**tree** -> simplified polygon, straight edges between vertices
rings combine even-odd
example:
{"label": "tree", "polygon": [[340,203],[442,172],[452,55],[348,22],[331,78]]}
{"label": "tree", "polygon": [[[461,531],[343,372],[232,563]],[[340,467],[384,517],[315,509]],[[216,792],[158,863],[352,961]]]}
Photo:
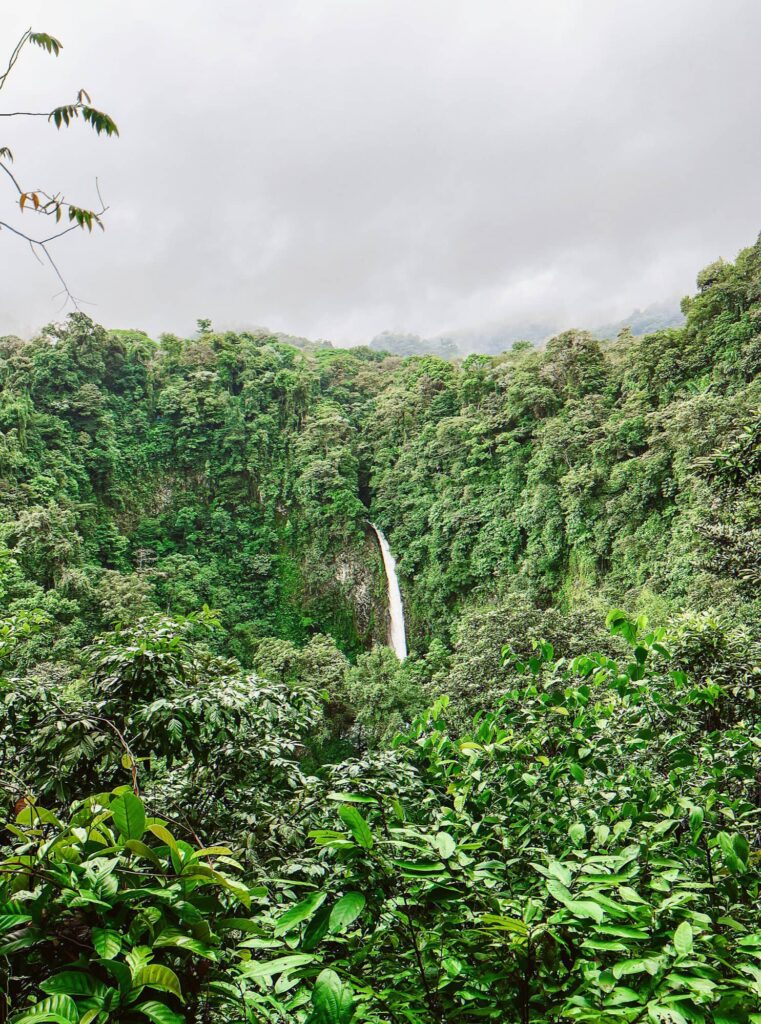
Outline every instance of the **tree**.
{"label": "tree", "polygon": [[[77,301],[52,256],[49,247],[51,243],[77,229],[92,231],[94,225],[104,228],[103,217],[107,209],[103,201],[96,181],[99,207],[94,209],[71,203],[62,193],[37,187],[31,188],[24,187],[10,168],[14,158],[11,149],[5,145],[0,145],[0,169],[8,180],[21,213],[28,211],[44,218],[52,218],[56,226],[51,232],[47,230],[31,233],[4,220],[0,220],[0,228],[27,242],[36,258],[42,262],[44,257],[60,282],[65,301],[78,308]],[[74,102],[57,106],[49,111],[0,111],[0,118],[43,117],[60,129],[80,119],[91,126],[97,134],[118,135],[118,127],[109,115],[93,107],[88,93],[81,88]],[[46,33],[35,32],[30,28],[22,35],[11,54],[6,69],[0,76],[0,92],[25,49],[32,44],[57,58],[62,48],[61,41]]]}

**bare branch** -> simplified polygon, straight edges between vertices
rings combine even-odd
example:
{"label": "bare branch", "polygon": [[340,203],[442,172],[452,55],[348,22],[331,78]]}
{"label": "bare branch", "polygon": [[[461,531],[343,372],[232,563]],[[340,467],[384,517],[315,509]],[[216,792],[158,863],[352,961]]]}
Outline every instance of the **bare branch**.
{"label": "bare branch", "polygon": [[61,308],[63,309],[70,301],[76,311],[80,311],[80,307],[77,299],[73,294],[50,253],[45,244],[41,242],[40,247],[47,258],[50,265],[62,286],[63,291],[60,294],[65,294],[65,300]]}
{"label": "bare branch", "polygon": [[7,175],[11,180],[19,193],[22,194],[22,190],[17,180],[10,170],[7,165],[0,161],[0,167]]}
{"label": "bare branch", "polygon": [[29,243],[31,252],[36,260],[43,266],[43,262],[36,250],[34,243],[30,241]]}
{"label": "bare branch", "polygon": [[[4,228],[28,243],[38,262],[43,263],[39,253],[43,253],[46,259],[62,286],[62,291],[56,294],[64,295],[64,302],[61,309],[65,308],[69,303],[78,311],[80,311],[80,304],[85,301],[77,298],[72,292],[48,248],[48,244],[75,230],[80,229],[81,225],[74,224],[46,238],[38,239],[31,236],[4,221],[0,221],[0,229]],[[97,219],[109,209],[103,201],[99,185],[96,178],[96,188],[101,205],[100,211],[96,215]],[[7,168],[3,168],[18,186]]]}
{"label": "bare branch", "polygon": [[45,242],[34,239],[5,222],[0,221],[0,228],[5,228],[24,240],[29,244],[34,252],[37,246],[44,254],[63,287],[63,293],[66,297],[65,305],[70,301],[75,309],[79,310],[78,301],[71,291],[49,251]]}
{"label": "bare branch", "polygon": [[24,46],[29,40],[32,34],[31,26],[21,37],[10,57],[6,71],[0,77],[0,89],[2,89],[8,77],[19,57]]}

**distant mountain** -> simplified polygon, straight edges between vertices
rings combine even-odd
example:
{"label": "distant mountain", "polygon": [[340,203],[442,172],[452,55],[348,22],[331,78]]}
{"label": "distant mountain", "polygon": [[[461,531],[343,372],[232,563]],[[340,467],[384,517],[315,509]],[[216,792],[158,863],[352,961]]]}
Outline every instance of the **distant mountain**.
{"label": "distant mountain", "polygon": [[[517,341],[527,341],[538,347],[554,336],[567,329],[569,325],[556,321],[505,321],[452,331],[426,338],[414,333],[387,330],[376,335],[368,345],[371,350],[404,357],[411,356],[433,355],[445,359],[455,359],[474,353],[493,355],[508,351]],[[590,328],[591,333],[600,340],[615,338],[626,327],[635,335],[642,335],[684,324],[684,317],[677,302],[672,300],[652,304],[643,309],[637,309],[622,320]],[[272,337],[280,342],[308,351],[342,346],[325,339],[313,340],[280,332],[272,331],[265,327],[255,327],[249,332],[258,337]]]}
{"label": "distant mountain", "polygon": [[[508,321],[483,325],[479,327],[462,329],[427,338],[414,334],[395,331],[385,331],[375,337],[369,345],[373,349],[403,356],[431,354],[447,358],[455,358],[473,353],[494,355],[509,350],[517,341],[527,341],[539,347],[553,336],[567,329],[568,325],[549,320],[544,321],[512,322]],[[629,328],[634,335],[642,335],[684,324],[684,317],[676,301],[663,301],[635,311],[620,321],[588,328],[594,336],[602,340],[616,337],[621,330]]]}
{"label": "distant mountain", "polygon": [[393,331],[385,331],[375,336],[370,343],[371,349],[401,356],[422,355],[434,355],[447,359],[458,358],[472,353],[495,354],[508,350],[516,341],[527,341],[539,345],[560,329],[549,323],[489,324],[478,328],[460,330],[425,338],[416,334]]}
{"label": "distant mountain", "polygon": [[625,319],[594,328],[592,333],[599,339],[608,339],[615,338],[624,328],[629,328],[634,336],[650,334],[667,328],[683,326],[685,318],[678,303],[673,301],[666,301],[652,304],[641,310],[636,310]]}
{"label": "distant mountain", "polygon": [[415,334],[390,331],[384,331],[373,338],[369,346],[372,350],[381,351],[400,356],[423,355],[434,355],[444,358],[455,358],[461,354],[457,344],[452,338],[443,336],[425,339]]}

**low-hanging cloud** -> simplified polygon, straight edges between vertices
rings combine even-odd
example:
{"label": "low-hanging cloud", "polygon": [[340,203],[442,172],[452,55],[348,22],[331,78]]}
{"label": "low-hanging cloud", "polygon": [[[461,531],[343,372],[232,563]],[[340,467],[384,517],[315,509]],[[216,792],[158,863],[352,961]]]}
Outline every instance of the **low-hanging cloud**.
{"label": "low-hanging cloud", "polygon": [[[93,203],[96,174],[110,208],[106,233],[67,239],[55,252],[84,309],[108,325],[189,332],[203,315],[220,327],[264,325],[298,334],[360,343],[387,327],[429,334],[513,318],[589,325],[690,290],[699,267],[752,241],[761,225],[761,134],[757,125],[761,7],[756,0],[480,0],[258,0],[167,0],[104,6],[102,0],[32,1],[0,14],[6,49],[29,23],[62,38],[65,48],[57,61],[39,51],[27,53],[1,97],[0,109],[44,109],[69,99],[84,85],[120,125],[120,139],[98,139],[81,125],[60,134],[43,123],[3,119],[1,143],[14,149],[17,174],[27,186],[61,188],[74,200]],[[0,333],[31,330],[57,316],[56,282],[7,231],[0,231]]]}

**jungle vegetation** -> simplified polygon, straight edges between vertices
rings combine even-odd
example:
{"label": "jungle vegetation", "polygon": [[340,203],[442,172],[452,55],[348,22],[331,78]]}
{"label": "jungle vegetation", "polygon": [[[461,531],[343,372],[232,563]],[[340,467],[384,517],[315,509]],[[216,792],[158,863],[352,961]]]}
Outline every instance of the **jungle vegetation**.
{"label": "jungle vegetation", "polygon": [[[374,348],[298,348],[266,335],[218,333],[205,321],[192,339],[105,329],[78,312],[29,341],[0,338],[0,790],[6,827],[0,842],[0,1020],[20,1024],[180,1024],[184,1021],[433,1024],[437,1022],[748,1024],[761,1021],[761,731],[759,727],[761,524],[761,242],[702,271],[681,327],[604,342],[578,330],[490,357],[394,356]],[[411,655],[401,664],[385,646],[385,580],[369,520],[383,529],[399,562]]]}

